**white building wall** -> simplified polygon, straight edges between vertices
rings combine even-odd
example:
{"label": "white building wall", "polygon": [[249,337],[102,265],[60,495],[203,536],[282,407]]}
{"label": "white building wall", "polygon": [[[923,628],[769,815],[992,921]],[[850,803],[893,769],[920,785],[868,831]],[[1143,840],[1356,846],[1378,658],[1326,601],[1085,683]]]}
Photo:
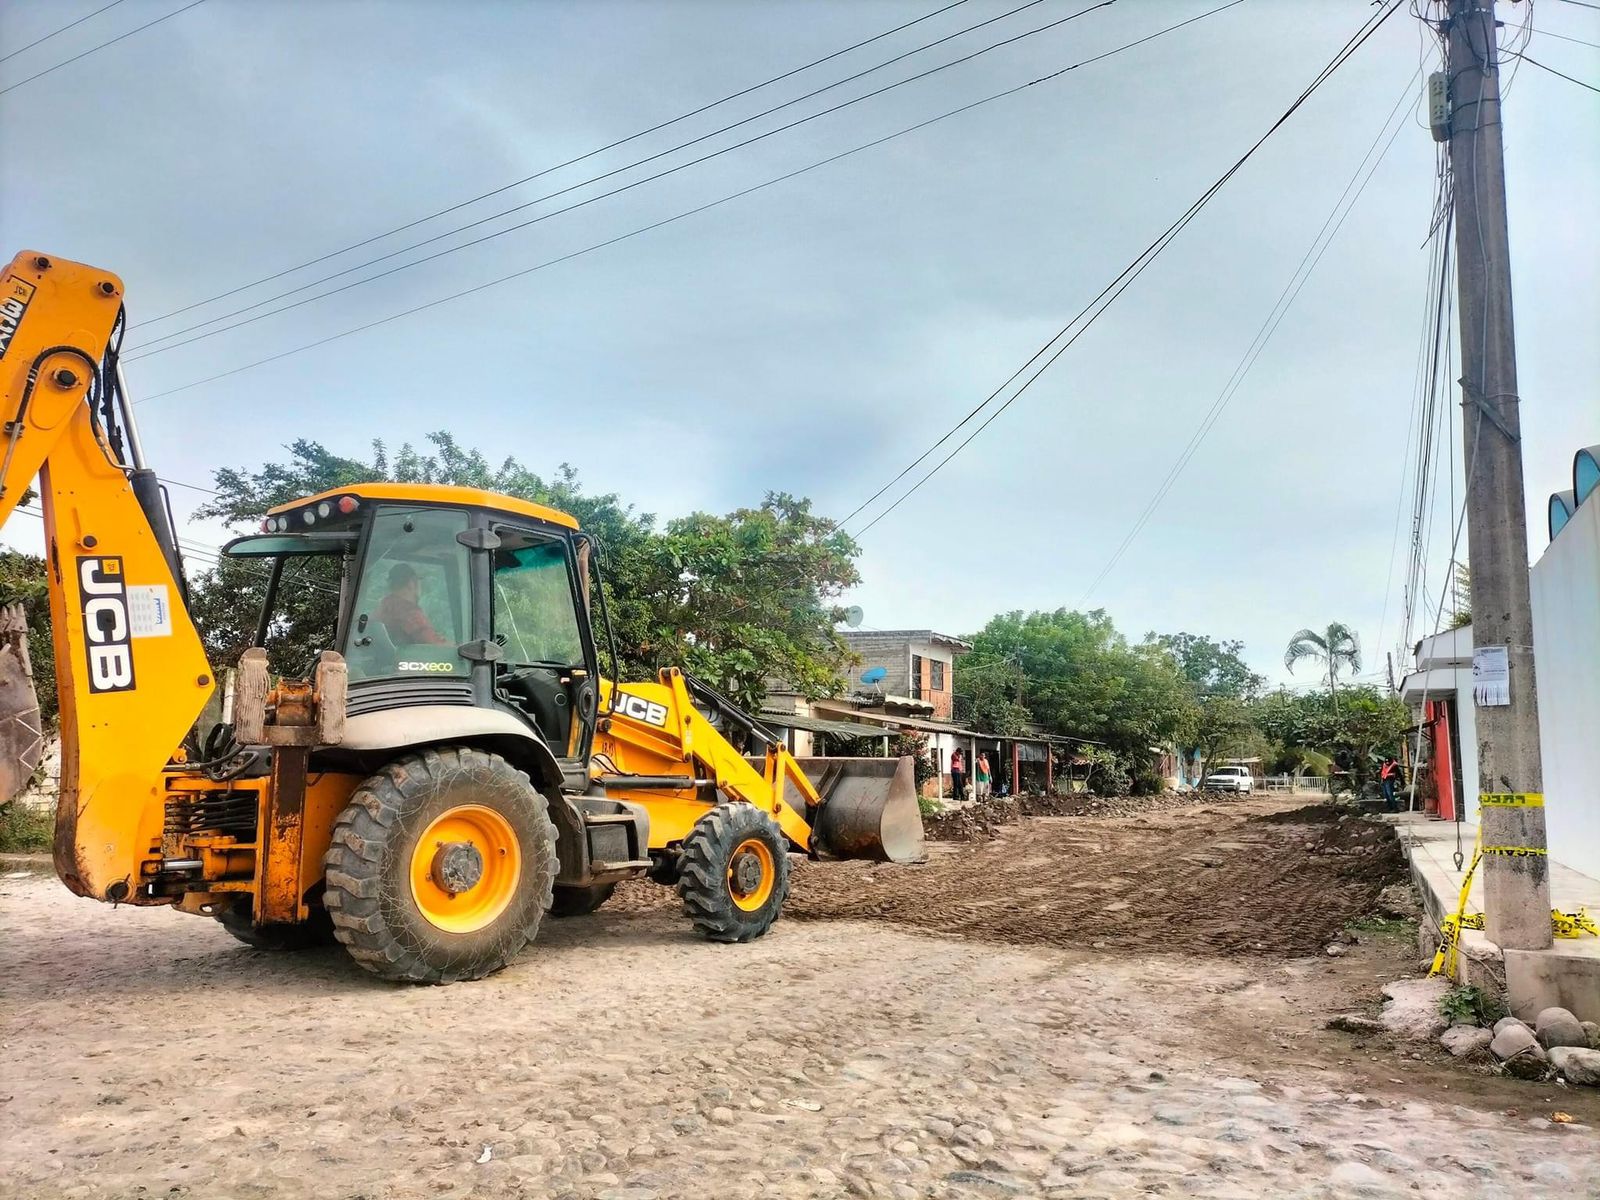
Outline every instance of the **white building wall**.
{"label": "white building wall", "polygon": [[1600,494],[1594,494],[1581,506],[1531,570],[1535,657],[1548,839],[1552,858],[1590,876],[1600,876]]}

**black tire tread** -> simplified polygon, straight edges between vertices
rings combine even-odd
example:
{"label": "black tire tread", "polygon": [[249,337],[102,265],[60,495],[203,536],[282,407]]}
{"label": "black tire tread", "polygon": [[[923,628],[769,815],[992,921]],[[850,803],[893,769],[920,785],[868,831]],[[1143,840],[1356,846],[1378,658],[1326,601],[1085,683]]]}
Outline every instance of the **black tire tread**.
{"label": "black tire tread", "polygon": [[290,952],[330,945],[336,941],[331,919],[325,908],[313,908],[308,920],[299,924],[278,924],[258,926],[253,923],[250,903],[226,908],[214,915],[218,924],[238,941],[253,949],[272,952]]}
{"label": "black tire tread", "polygon": [[[677,886],[685,914],[698,932],[710,940],[727,943],[745,942],[764,935],[777,919],[788,894],[789,874],[786,839],[773,817],[747,803],[721,803],[701,817],[683,843]],[[735,847],[753,834],[766,834],[774,852],[776,874],[775,897],[758,913],[747,913],[735,906],[726,884],[726,865]]]}
{"label": "black tire tread", "polygon": [[595,912],[610,899],[616,888],[615,882],[584,887],[580,886],[567,887],[559,886],[554,889],[553,899],[549,911],[552,917],[562,918],[585,915]]}
{"label": "black tire tread", "polygon": [[[429,748],[393,761],[358,787],[336,823],[325,859],[325,903],[332,916],[335,936],[361,966],[384,979],[409,982],[448,983],[481,978],[503,967],[536,936],[541,916],[551,903],[553,882],[557,871],[556,832],[548,813],[548,802],[525,775],[498,756],[470,747]],[[441,968],[430,964],[415,938],[386,914],[382,867],[385,847],[399,835],[407,806],[459,775],[510,772],[530,786],[538,821],[543,825],[544,862],[527,864],[541,882],[541,896],[524,927],[508,930],[495,955],[485,960],[467,960]]]}

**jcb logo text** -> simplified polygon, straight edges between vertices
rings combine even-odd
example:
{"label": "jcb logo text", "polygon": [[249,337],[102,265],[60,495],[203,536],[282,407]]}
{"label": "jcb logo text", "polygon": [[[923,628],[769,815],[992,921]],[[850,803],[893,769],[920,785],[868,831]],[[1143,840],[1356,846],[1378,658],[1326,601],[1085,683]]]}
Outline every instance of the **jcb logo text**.
{"label": "jcb logo text", "polygon": [[619,692],[615,709],[623,715],[650,725],[664,728],[667,722],[668,711],[665,706],[625,692]]}
{"label": "jcb logo text", "polygon": [[83,599],[83,617],[87,656],[89,691],[97,693],[134,690],[135,685],[123,562],[120,557],[85,557],[77,558],[79,582]]}

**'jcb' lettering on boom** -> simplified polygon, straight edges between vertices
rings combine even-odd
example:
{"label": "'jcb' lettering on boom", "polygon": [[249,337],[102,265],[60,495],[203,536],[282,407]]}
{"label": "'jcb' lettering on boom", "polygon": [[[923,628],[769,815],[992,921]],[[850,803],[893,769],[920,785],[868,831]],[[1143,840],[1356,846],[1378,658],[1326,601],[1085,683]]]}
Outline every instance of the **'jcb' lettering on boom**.
{"label": "'jcb' lettering on boom", "polygon": [[34,285],[9,276],[4,284],[4,297],[0,301],[0,358],[4,357],[9,348],[34,293]]}
{"label": "'jcb' lettering on boom", "polygon": [[624,692],[618,692],[616,709],[623,715],[656,727],[666,727],[668,711],[663,704],[648,701],[641,697]]}
{"label": "'jcb' lettering on boom", "polygon": [[121,557],[95,557],[78,557],[78,578],[82,590],[89,690],[93,693],[128,691],[135,686],[123,564]]}

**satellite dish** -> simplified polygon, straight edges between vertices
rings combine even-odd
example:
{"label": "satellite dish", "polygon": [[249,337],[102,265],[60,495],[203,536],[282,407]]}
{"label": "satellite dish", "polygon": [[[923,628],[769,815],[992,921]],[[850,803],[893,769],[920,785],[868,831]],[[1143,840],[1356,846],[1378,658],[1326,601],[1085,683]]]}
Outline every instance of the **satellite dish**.
{"label": "satellite dish", "polygon": [[851,628],[856,628],[861,625],[864,617],[863,609],[859,606],[852,606],[846,610],[844,617],[844,623]]}
{"label": "satellite dish", "polygon": [[885,678],[887,673],[886,668],[882,667],[873,667],[863,672],[861,679],[861,683],[868,686],[878,684]]}

